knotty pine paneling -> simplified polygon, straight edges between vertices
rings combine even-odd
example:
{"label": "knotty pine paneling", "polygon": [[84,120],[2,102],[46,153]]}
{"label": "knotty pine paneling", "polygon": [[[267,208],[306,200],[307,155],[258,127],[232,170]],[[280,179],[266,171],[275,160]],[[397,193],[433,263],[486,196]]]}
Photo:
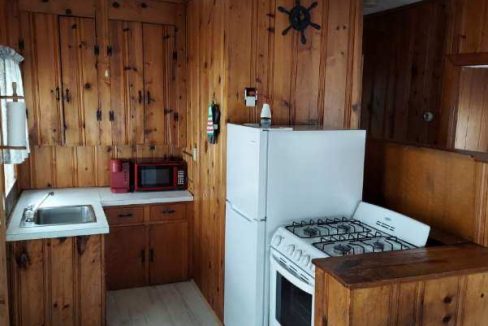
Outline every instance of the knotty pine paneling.
{"label": "knotty pine paneling", "polygon": [[[271,104],[274,124],[310,124],[334,128],[357,127],[360,113],[361,65],[362,1],[356,0],[339,1],[335,0],[321,1],[312,14],[312,19],[323,27],[320,31],[307,30],[307,44],[302,45],[297,34],[292,31],[284,37],[281,33],[288,25],[288,17],[278,11],[279,6],[290,8],[295,4],[293,0],[253,0],[248,2],[233,0],[204,1],[190,0],[187,5],[188,65],[188,153],[194,148],[198,149],[197,161],[189,160],[190,174],[190,188],[194,194],[193,251],[193,275],[199,287],[219,317],[223,318],[224,238],[225,210],[226,122],[244,123],[258,121],[260,109],[264,101]],[[207,106],[213,99],[219,104],[222,112],[220,137],[217,145],[208,144],[206,137]],[[258,88],[259,99],[257,108],[246,108],[243,103],[243,89],[249,86]]]}
{"label": "knotty pine paneling", "polygon": [[400,144],[378,140],[369,140],[367,145],[365,171],[364,200],[376,204],[393,209],[413,218],[422,221],[431,226],[462,237],[484,246],[488,246],[488,208],[488,162],[480,161],[466,154]]}
{"label": "knotty pine paneling", "polygon": [[460,74],[460,85],[457,110],[457,121],[455,134],[455,148],[464,150],[488,152],[488,68],[462,68]]}
{"label": "knotty pine paneling", "polygon": [[[444,56],[447,39],[446,31],[448,24],[449,10],[448,1],[440,0],[428,0],[415,5],[365,17],[364,28],[364,64],[361,127],[368,130],[370,137],[406,142],[412,142],[424,144],[436,144],[438,140],[439,116]],[[435,118],[431,123],[424,121],[424,112],[432,112]]]}

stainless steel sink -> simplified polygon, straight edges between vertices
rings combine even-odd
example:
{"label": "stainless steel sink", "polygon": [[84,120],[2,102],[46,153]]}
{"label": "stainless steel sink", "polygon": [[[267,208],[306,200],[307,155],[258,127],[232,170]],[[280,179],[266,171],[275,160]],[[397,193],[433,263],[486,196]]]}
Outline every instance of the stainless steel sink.
{"label": "stainless steel sink", "polygon": [[30,217],[25,211],[21,223],[21,227],[51,226],[56,225],[67,225],[91,223],[96,223],[96,217],[92,205],[80,205],[78,206],[72,206],[54,207],[40,208],[35,211],[33,217]]}

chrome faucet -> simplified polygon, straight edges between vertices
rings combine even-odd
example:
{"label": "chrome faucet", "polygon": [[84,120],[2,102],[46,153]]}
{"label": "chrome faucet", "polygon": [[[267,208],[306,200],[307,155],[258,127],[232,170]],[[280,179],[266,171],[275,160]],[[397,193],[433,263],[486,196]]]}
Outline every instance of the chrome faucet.
{"label": "chrome faucet", "polygon": [[34,222],[34,217],[36,212],[40,207],[50,196],[54,196],[54,192],[52,191],[47,194],[35,205],[30,205],[25,209],[24,214],[24,221],[27,222]]}

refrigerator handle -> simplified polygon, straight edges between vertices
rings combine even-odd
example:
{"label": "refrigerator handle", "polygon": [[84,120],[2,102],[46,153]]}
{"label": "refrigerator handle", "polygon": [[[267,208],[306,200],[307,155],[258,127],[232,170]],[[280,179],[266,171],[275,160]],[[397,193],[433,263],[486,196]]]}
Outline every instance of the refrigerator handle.
{"label": "refrigerator handle", "polygon": [[226,200],[227,204],[230,208],[231,209],[237,213],[239,215],[250,222],[254,222],[265,221],[265,219],[257,220],[259,219],[251,219],[244,214],[246,213],[244,213],[234,206],[232,204],[229,200]]}

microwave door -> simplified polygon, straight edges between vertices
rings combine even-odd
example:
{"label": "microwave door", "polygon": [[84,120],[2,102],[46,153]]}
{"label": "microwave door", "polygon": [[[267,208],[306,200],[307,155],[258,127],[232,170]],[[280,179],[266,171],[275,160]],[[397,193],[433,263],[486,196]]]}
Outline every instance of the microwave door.
{"label": "microwave door", "polygon": [[137,188],[141,190],[162,190],[173,187],[175,177],[173,168],[155,165],[147,165],[145,166],[140,166],[137,172]]}

